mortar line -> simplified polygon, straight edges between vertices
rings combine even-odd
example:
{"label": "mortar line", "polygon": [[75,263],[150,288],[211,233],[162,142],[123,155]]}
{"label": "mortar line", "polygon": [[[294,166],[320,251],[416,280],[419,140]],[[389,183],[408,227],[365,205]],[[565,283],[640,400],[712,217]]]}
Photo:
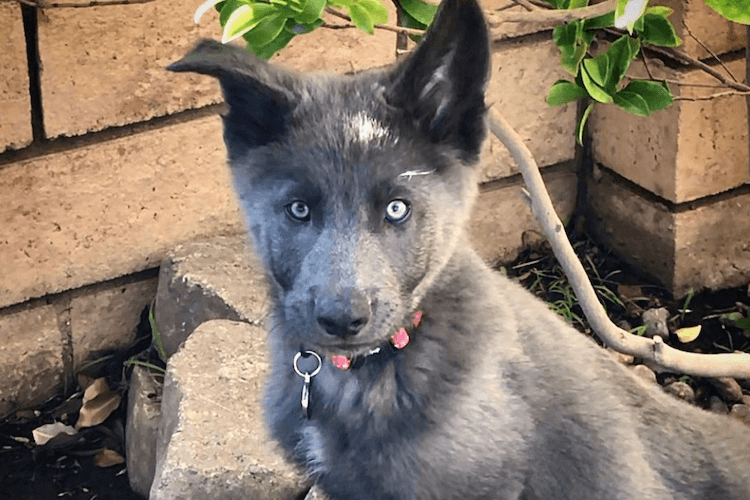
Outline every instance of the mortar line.
{"label": "mortar line", "polygon": [[64,136],[32,142],[32,144],[22,149],[10,150],[0,153],[0,172],[12,164],[37,158],[52,154],[62,153],[107,142],[118,139],[137,135],[188,122],[217,114],[223,109],[223,103],[218,103],[197,108],[189,109],[167,115],[155,117],[144,121],[109,127],[104,129],[70,137]]}
{"label": "mortar line", "polygon": [[41,78],[41,66],[39,53],[38,32],[38,10],[34,7],[21,4],[21,10],[25,40],[29,83],[30,115],[33,143],[44,142],[46,139],[42,101]]}

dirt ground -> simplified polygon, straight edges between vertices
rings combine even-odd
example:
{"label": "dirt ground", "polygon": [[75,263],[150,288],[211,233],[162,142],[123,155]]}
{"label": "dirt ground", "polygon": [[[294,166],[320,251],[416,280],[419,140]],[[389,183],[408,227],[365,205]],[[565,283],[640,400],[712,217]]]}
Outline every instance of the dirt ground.
{"label": "dirt ground", "polygon": [[[105,447],[124,457],[125,413],[129,370],[122,367],[124,361],[148,348],[150,341],[147,313],[143,313],[136,342],[126,349],[107,354],[87,371],[88,378],[105,377],[110,388],[123,396],[118,408],[101,424],[81,430],[77,435],[54,439],[43,446],[35,446],[31,431],[42,425],[58,421],[73,423],[78,420],[83,392],[78,386],[66,396],[59,395],[37,408],[19,410],[0,421],[0,500],[49,500],[54,499],[95,500],[127,500],[139,498],[129,488],[125,463],[103,467],[95,465],[97,452]],[[684,350],[709,353],[739,351],[750,352],[750,326],[742,322],[750,313],[750,299],[747,288],[693,294],[674,300],[663,288],[640,277],[621,262],[588,240],[575,242],[575,247],[612,319],[621,326],[643,334],[643,311],[664,307],[668,310],[669,344]],[[584,332],[591,333],[565,279],[548,248],[542,246],[525,252],[514,262],[497,269],[521,282]],[[658,383],[667,384],[677,380],[687,383],[695,390],[696,404],[708,408],[712,396],[720,396],[708,381],[679,374],[659,373]],[[679,328],[702,325],[701,334],[692,342],[682,343],[674,334]]]}

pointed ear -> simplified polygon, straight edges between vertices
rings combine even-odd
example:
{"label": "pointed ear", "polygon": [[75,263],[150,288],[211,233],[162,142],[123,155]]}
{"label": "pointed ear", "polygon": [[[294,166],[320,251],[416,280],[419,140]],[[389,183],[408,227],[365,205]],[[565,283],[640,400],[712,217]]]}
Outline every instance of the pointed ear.
{"label": "pointed ear", "polygon": [[277,140],[285,134],[293,104],[296,100],[292,91],[295,79],[293,75],[282,69],[273,67],[241,48],[209,40],[203,40],[196,45],[184,58],[168,66],[168,70],[178,72],[194,72],[213,76],[219,79],[224,96],[229,109],[224,116],[224,137],[230,159],[235,158],[251,149]]}
{"label": "pointed ear", "polygon": [[444,0],[429,31],[409,59],[397,67],[392,74],[392,84],[386,95],[388,102],[406,113],[406,117],[432,142],[447,144],[459,150],[464,160],[472,162],[476,160],[486,133],[484,119],[486,110],[484,96],[490,68],[489,35],[482,11],[475,0]]}

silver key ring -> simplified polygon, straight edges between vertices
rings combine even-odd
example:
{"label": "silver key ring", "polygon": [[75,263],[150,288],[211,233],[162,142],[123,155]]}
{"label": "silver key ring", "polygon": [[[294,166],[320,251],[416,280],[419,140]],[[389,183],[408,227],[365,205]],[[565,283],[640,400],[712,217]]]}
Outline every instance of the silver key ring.
{"label": "silver key ring", "polygon": [[318,364],[312,373],[302,373],[299,369],[297,365],[298,361],[303,354],[303,352],[298,352],[295,356],[293,360],[293,367],[295,371],[299,376],[304,378],[308,377],[312,377],[318,374],[321,368],[322,364],[322,360],[320,356],[316,352],[312,351],[305,351],[304,354],[309,354],[314,356],[317,360]]}

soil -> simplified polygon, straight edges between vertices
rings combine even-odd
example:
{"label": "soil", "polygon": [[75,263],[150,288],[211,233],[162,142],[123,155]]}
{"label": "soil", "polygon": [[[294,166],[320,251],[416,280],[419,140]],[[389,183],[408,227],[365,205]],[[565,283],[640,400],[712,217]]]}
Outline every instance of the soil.
{"label": "soil", "polygon": [[[96,466],[96,453],[104,447],[125,457],[124,433],[127,402],[127,389],[130,370],[123,364],[137,353],[140,359],[158,363],[156,354],[151,350],[147,311],[143,312],[136,341],[125,349],[99,354],[98,361],[78,375],[76,389],[54,397],[38,408],[20,409],[0,419],[0,500],[47,500],[56,499],[89,500],[133,500],[140,498],[129,489],[127,471],[124,463],[104,467]],[[698,293],[675,299],[663,288],[643,278],[609,253],[585,238],[574,243],[576,250],[615,323],[627,329],[636,329],[643,325],[642,314],[647,309],[666,307],[669,312],[669,345],[688,351],[710,353],[739,351],[750,352],[750,326],[736,319],[747,321],[750,310],[750,299],[747,288]],[[498,269],[520,282],[544,299],[565,316],[581,331],[592,334],[581,310],[571,297],[567,281],[548,248],[544,244],[525,251],[515,262]],[[76,423],[81,406],[83,386],[97,377],[105,377],[111,389],[119,391],[123,396],[120,406],[101,424],[80,430],[77,435],[56,438],[42,446],[35,445],[31,432],[41,425],[54,422]],[[698,405],[708,407],[710,397],[718,394],[713,386],[703,379],[660,372],[658,382],[664,384],[677,380],[688,383],[696,391]],[[692,342],[682,344],[674,334],[677,328],[702,325],[700,335]]]}

